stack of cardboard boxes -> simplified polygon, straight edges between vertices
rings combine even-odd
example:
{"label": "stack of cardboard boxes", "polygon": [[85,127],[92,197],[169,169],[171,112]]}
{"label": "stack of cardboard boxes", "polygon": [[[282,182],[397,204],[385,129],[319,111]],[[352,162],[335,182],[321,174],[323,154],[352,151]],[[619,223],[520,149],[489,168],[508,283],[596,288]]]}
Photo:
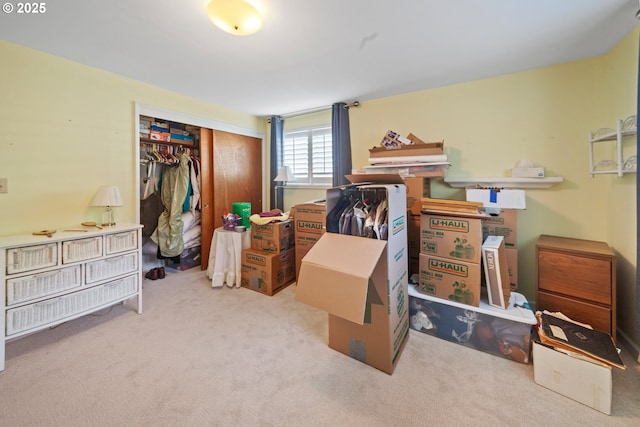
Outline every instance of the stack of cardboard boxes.
{"label": "stack of cardboard boxes", "polygon": [[487,215],[459,215],[437,212],[421,214],[419,269],[419,283],[418,290],[425,294],[477,307],[480,302],[482,230],[481,220]]}
{"label": "stack of cardboard boxes", "polygon": [[[521,308],[528,305],[525,296],[513,291],[517,285],[517,261],[516,210],[504,209],[497,215],[488,215],[481,204],[473,213],[462,213],[428,210],[422,210],[420,235],[421,245],[419,282],[409,287],[411,328],[415,330],[522,363],[529,363],[531,326],[537,323],[533,311]],[[507,264],[507,250],[515,260],[510,279],[505,268]],[[483,282],[487,283],[487,295],[484,294]],[[459,210],[466,209],[460,205]]]}
{"label": "stack of cardboard boxes", "polygon": [[293,220],[295,225],[295,249],[296,277],[299,277],[300,268],[303,258],[326,231],[326,202],[310,202],[297,205],[292,209]]}
{"label": "stack of cardboard boxes", "polygon": [[278,222],[272,222],[262,225],[252,224],[251,248],[242,252],[241,286],[272,296],[290,284],[295,280],[295,236],[293,224],[290,220]]}
{"label": "stack of cardboard boxes", "polygon": [[491,216],[482,220],[482,225],[483,241],[489,236],[502,236],[504,239],[504,245],[506,249],[506,256],[509,275],[510,289],[517,292],[518,286],[518,260],[517,237],[517,209],[501,209],[499,214]]}
{"label": "stack of cardboard boxes", "polygon": [[416,274],[419,272],[420,238],[421,213],[422,207],[422,199],[430,197],[430,178],[420,177],[405,177],[404,182],[407,189],[407,221],[408,253],[408,271],[409,275]]}

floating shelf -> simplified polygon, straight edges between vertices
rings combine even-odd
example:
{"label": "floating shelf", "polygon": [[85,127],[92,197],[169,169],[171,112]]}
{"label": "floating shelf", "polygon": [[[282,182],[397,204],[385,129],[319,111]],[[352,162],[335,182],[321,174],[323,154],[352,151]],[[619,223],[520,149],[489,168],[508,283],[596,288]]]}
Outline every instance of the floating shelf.
{"label": "floating shelf", "polygon": [[548,188],[556,184],[563,182],[563,177],[522,178],[514,177],[490,178],[468,178],[446,177],[443,180],[452,187],[457,188],[516,188],[520,189],[533,188]]}

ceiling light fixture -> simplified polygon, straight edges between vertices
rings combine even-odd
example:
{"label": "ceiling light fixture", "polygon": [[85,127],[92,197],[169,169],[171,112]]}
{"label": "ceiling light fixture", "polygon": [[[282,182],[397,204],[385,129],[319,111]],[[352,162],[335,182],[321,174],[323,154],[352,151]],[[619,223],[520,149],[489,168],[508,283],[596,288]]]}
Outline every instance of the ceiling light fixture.
{"label": "ceiling light fixture", "polygon": [[210,20],[218,27],[229,34],[238,35],[251,35],[258,31],[262,26],[262,16],[256,8],[244,0],[211,0],[207,6],[207,13]]}

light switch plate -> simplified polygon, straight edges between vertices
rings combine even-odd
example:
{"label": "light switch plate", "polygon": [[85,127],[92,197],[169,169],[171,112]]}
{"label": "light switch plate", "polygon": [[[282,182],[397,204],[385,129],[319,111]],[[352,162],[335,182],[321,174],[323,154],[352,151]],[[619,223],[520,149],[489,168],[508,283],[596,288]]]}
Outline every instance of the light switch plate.
{"label": "light switch plate", "polygon": [[0,194],[8,193],[8,182],[7,178],[0,178]]}

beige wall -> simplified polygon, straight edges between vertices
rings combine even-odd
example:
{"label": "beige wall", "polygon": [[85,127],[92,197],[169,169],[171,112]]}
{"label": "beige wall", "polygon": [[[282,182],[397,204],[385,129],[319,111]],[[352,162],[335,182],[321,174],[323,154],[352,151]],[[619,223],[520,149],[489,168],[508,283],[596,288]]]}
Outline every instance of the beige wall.
{"label": "beige wall", "polygon": [[[628,338],[635,337],[635,342],[640,344],[640,331],[635,330],[634,312],[636,305],[636,260],[637,229],[636,194],[636,174],[627,174],[621,178],[614,175],[600,176],[594,179],[603,179],[606,213],[607,241],[616,252],[618,295],[618,318],[619,327]],[[638,78],[638,39],[640,31],[636,30],[629,35],[604,58],[605,64],[604,72],[603,115],[607,121],[606,127],[615,127],[616,119],[625,118],[636,111],[636,82]],[[637,153],[636,139],[632,137],[624,139],[623,154],[625,159]],[[615,158],[613,153],[609,152],[606,158]]]}
{"label": "beige wall", "polygon": [[58,229],[79,225],[82,221],[100,221],[101,208],[89,207],[98,185],[117,184],[121,191],[125,206],[115,209],[116,219],[122,222],[134,222],[136,217],[137,177],[136,173],[135,106],[137,102],[262,132],[264,128],[264,120],[142,83],[9,43],[0,40],[0,91],[2,98],[0,105],[0,177],[8,178],[9,194],[0,194],[0,235],[23,233],[49,228]]}

